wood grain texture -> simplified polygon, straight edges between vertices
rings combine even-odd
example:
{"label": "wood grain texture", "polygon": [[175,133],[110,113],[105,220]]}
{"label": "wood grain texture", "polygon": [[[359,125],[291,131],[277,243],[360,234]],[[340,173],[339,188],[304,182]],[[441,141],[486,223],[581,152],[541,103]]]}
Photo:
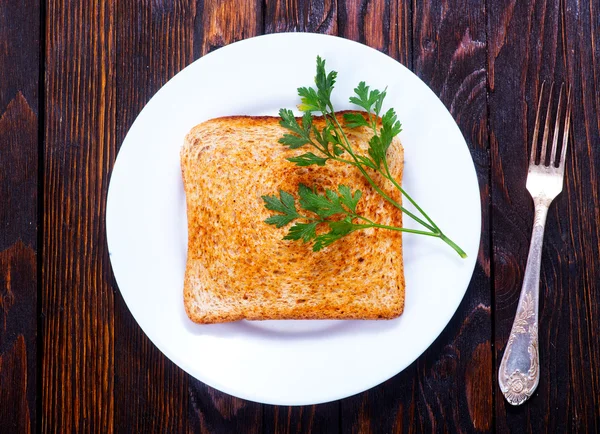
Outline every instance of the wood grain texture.
{"label": "wood grain texture", "polygon": [[37,2],[30,0],[19,2],[0,2],[0,260],[0,432],[28,433],[36,430],[37,328],[37,295],[38,159],[39,37],[40,8]]}
{"label": "wood grain texture", "polygon": [[264,33],[291,32],[299,31],[304,32],[322,33],[336,35],[338,19],[337,12],[337,1],[333,0],[265,0],[264,27]]}
{"label": "wood grain texture", "polygon": [[263,2],[259,0],[224,0],[220,1],[198,0],[197,24],[195,28],[194,44],[195,48],[195,57],[199,57],[225,45],[244,39],[262,34],[263,30]]}
{"label": "wood grain texture", "polygon": [[[461,128],[474,159],[481,191],[483,219],[481,248],[472,282],[456,314],[439,338],[416,362],[400,374],[378,387],[342,402],[342,424],[344,432],[489,432],[493,429],[492,410],[492,385],[491,318],[488,208],[489,200],[488,179],[489,167],[486,116],[486,42],[485,11],[482,1],[425,1],[412,4],[412,41],[399,46],[413,47],[414,52],[401,54],[405,60],[412,59],[413,70],[432,88],[449,110]],[[368,31],[364,27],[351,33],[368,39]],[[361,16],[348,19],[360,22]]]}
{"label": "wood grain texture", "polygon": [[[258,35],[263,32],[263,3],[259,0],[226,0],[221,2],[205,1],[198,1],[194,32],[194,57],[200,57],[216,49],[239,40]],[[204,433],[237,432],[261,433],[262,429],[263,410],[262,405],[228,395],[210,387],[189,376],[188,432],[194,433],[200,432]]]}
{"label": "wood grain texture", "polygon": [[412,67],[412,6],[409,0],[340,0],[338,16],[339,35],[345,38],[357,41],[379,50],[389,55],[408,67]]}
{"label": "wood grain texture", "polygon": [[498,389],[495,397],[497,432],[600,432],[600,343],[597,334],[600,329],[600,299],[598,259],[600,255],[598,180],[600,129],[600,78],[598,66],[600,39],[600,5],[593,1],[551,1],[526,3],[510,1],[490,2],[488,21],[490,39],[489,52],[489,107],[492,160],[493,237],[495,274],[496,362],[500,361],[514,318],[528,250],[533,218],[532,202],[525,188],[528,157],[538,95],[542,80],[567,80],[573,84],[574,102],[572,137],[567,158],[564,190],[551,206],[547,223],[542,260],[539,338],[540,360],[540,383],[533,397],[525,404],[516,408],[507,404]]}
{"label": "wood grain texture", "polygon": [[[46,59],[43,144],[38,139],[40,4],[32,0],[0,1],[0,311],[0,432],[248,432],[252,433],[351,432],[600,432],[600,288],[600,227],[599,179],[600,153],[600,7],[597,0],[548,0],[536,2],[457,0],[176,0],[104,1],[46,0],[42,51]],[[454,318],[430,348],[406,370],[378,387],[340,402],[306,407],[265,406],[226,395],[189,377],[161,354],[137,326],[120,296],[110,270],[104,226],[106,192],[118,145],[148,99],[170,78],[196,58],[229,43],[265,32],[306,31],[335,34],[359,41],[387,53],[415,71],[444,102],[460,126],[475,162],[482,198],[482,243],[473,280]],[[514,318],[531,231],[532,205],[524,186],[535,105],[541,80],[567,78],[573,85],[576,100],[565,188],[550,209],[543,256],[540,337],[541,382],[532,400],[519,408],[507,405],[497,386],[497,368]],[[41,292],[41,348],[36,349],[36,284]],[[41,246],[37,246],[38,196],[43,204]]]}
{"label": "wood grain texture", "polygon": [[[194,24],[196,17],[196,1],[157,2],[156,1],[118,2],[116,23],[117,57],[117,105],[117,144],[121,143],[134,120],[147,102],[162,85],[193,60]],[[126,433],[185,432],[187,428],[188,404],[188,376],[153,345],[134,320],[119,293],[115,300],[115,373],[114,396],[115,402],[114,425],[116,431]]]}
{"label": "wood grain texture", "polygon": [[264,422],[264,434],[290,434],[313,433],[334,434],[340,432],[340,402],[329,403],[309,406],[296,406],[290,407],[265,405]]}
{"label": "wood grain texture", "polygon": [[263,432],[263,422],[262,405],[231,396],[194,380],[190,376],[190,413],[188,433],[238,433],[258,434]]}
{"label": "wood grain texture", "polygon": [[108,187],[109,171],[116,154],[115,131],[116,96],[115,65],[115,2],[48,0],[47,5],[46,74],[44,170],[44,194],[42,284],[43,343],[41,401],[41,431],[46,432],[113,432],[114,340],[114,297],[108,278],[110,272],[104,223],[106,194]]}

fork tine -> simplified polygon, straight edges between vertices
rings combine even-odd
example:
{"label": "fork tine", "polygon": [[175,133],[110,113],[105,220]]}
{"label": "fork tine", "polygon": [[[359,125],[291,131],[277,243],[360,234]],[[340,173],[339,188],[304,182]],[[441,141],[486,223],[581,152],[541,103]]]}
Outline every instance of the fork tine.
{"label": "fork tine", "polygon": [[541,105],[545,83],[545,79],[542,83],[540,93],[538,100],[535,125],[533,134],[530,161],[531,165],[535,164],[537,153],[537,143],[539,128],[540,113],[541,109]]}
{"label": "fork tine", "polygon": [[561,105],[563,97],[564,82],[560,86],[559,98],[554,130],[552,147],[550,159],[550,165],[555,167],[558,140],[560,123],[561,119]]}
{"label": "fork tine", "polygon": [[564,172],[565,161],[568,144],[569,133],[570,127],[570,122],[572,107],[572,86],[569,84],[567,92],[567,106],[565,120],[565,124],[563,136],[563,141],[560,160],[559,163],[559,168]]}
{"label": "fork tine", "polygon": [[551,83],[549,96],[547,106],[545,123],[544,132],[542,140],[542,144],[540,160],[540,165],[545,165],[547,145],[548,140],[550,119],[550,114],[552,103],[552,96],[553,92],[554,82]]}

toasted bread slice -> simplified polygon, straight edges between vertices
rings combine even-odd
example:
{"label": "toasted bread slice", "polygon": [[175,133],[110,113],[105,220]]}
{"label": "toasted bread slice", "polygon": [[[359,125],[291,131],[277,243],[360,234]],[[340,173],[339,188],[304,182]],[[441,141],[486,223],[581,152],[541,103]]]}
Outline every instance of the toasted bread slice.
{"label": "toasted bread slice", "polygon": [[[402,226],[402,214],[375,192],[357,169],[347,164],[329,161],[325,166],[298,167],[285,159],[309,151],[304,149],[291,150],[277,141],[286,131],[279,124],[279,118],[235,116],[209,120],[193,128],[186,138],[180,155],[187,206],[188,232],[188,251],[184,288],[185,309],[192,320],[198,323],[215,323],[241,320],[294,319],[389,319],[401,315],[404,305],[404,281],[401,232],[373,228],[354,232],[319,252],[313,252],[310,244],[282,239],[290,227],[278,228],[262,222],[273,213],[265,208],[261,195],[276,195],[281,189],[296,195],[299,183],[323,189],[336,189],[340,183],[362,191],[363,195],[358,205],[358,213],[382,224]],[[387,154],[391,170],[396,180],[401,181],[403,166],[403,149],[398,139],[394,139]],[[372,133],[369,128],[346,129],[349,140],[360,153],[365,153]],[[374,179],[399,203],[402,197],[389,183],[374,175]],[[325,125],[322,118],[315,118],[314,122],[317,127]]]}

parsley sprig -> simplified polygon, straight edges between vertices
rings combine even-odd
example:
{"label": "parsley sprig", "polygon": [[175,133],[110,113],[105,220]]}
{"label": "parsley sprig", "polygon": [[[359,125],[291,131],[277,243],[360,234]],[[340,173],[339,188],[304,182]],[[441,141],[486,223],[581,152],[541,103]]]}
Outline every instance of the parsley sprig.
{"label": "parsley sprig", "polygon": [[[407,231],[415,233],[425,233],[421,231],[378,224],[364,216],[357,213],[357,205],[362,195],[362,191],[356,190],[353,194],[350,187],[343,185],[338,185],[338,191],[326,189],[324,195],[303,184],[299,184],[298,192],[300,208],[305,212],[298,212],[295,197],[284,191],[280,191],[280,196],[263,196],[266,208],[281,213],[272,215],[266,219],[266,223],[281,227],[285,226],[295,220],[298,220],[289,230],[284,239],[289,240],[301,240],[307,242],[314,241],[313,250],[318,251],[354,231],[373,227],[399,231]],[[326,223],[330,231],[317,235],[317,226]]]}
{"label": "parsley sprig", "polygon": [[[423,226],[425,231],[379,224],[357,213],[357,205],[362,195],[360,189],[352,193],[350,186],[338,185],[338,191],[326,190],[324,194],[303,184],[298,185],[299,212],[294,195],[281,190],[278,196],[262,196],[266,208],[278,213],[266,219],[266,223],[281,227],[295,222],[283,239],[313,242],[313,250],[318,251],[358,229],[379,228],[437,237],[453,248],[463,259],[467,255],[460,247],[445,235],[435,223],[392,176],[387,157],[387,152],[393,140],[403,129],[393,107],[382,113],[387,90],[372,89],[363,82],[359,83],[350,99],[351,103],[363,108],[366,113],[344,113],[343,120],[345,128],[369,127],[373,133],[370,139],[367,155],[358,154],[354,149],[336,115],[331,98],[338,72],[325,70],[325,61],[317,56],[317,67],[314,87],[302,87],[297,90],[302,103],[297,107],[304,113],[300,124],[290,109],[281,109],[279,113],[281,118],[280,124],[289,131],[278,141],[291,149],[298,149],[310,145],[319,153],[309,152],[287,159],[299,166],[324,166],[330,160],[345,163],[357,168],[369,183],[384,199]],[[392,184],[418,210],[419,216],[408,210],[388,195],[373,179],[372,173],[377,173]],[[325,126],[319,129],[313,122],[313,113],[319,113],[325,118]],[[327,225],[328,232],[317,231],[318,225]]]}

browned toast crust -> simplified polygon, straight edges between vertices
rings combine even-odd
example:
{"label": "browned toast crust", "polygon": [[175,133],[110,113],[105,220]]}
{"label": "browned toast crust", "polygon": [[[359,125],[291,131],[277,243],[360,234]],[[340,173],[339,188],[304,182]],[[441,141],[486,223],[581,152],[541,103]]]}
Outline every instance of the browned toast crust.
{"label": "browned toast crust", "polygon": [[[380,223],[402,226],[402,214],[374,191],[356,168],[343,163],[328,161],[325,167],[298,167],[285,159],[304,153],[307,149],[291,150],[277,142],[286,131],[280,126],[278,117],[231,116],[209,120],[193,128],[187,136],[181,152],[181,162],[187,206],[188,230],[188,251],[184,287],[184,301],[187,314],[196,323],[214,323],[240,320],[291,319],[390,319],[402,314],[404,304],[404,279],[402,255],[402,237],[400,232],[372,229],[357,231],[319,252],[312,252],[310,244],[282,240],[289,227],[278,229],[262,221],[273,213],[265,208],[260,196],[278,194],[280,189],[295,194],[299,183],[336,190],[339,183],[361,189],[364,194],[358,205],[359,213]],[[402,179],[403,148],[396,138],[387,154],[392,172],[397,181]],[[362,127],[345,131],[354,147],[365,153],[372,132]],[[399,203],[402,199],[397,191],[374,175],[374,179]],[[323,126],[323,118],[315,118],[314,124]]]}

